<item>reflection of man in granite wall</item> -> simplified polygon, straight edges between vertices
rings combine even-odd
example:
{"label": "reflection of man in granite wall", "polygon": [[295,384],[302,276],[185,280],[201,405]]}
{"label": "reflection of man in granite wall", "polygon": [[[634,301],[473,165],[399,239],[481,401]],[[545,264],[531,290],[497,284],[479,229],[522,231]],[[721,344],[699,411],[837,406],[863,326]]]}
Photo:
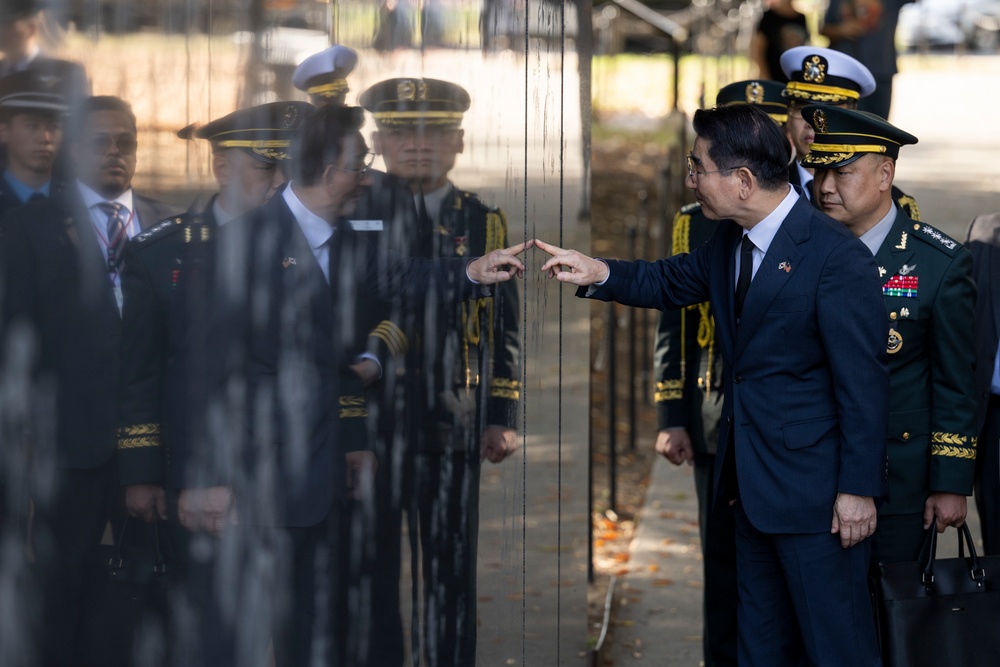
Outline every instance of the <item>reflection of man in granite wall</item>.
{"label": "reflection of man in granite wall", "polygon": [[[427,313],[415,320],[406,361],[404,477],[412,490],[401,502],[408,503],[412,541],[419,531],[424,599],[423,651],[429,665],[470,665],[475,663],[476,633],[476,565],[480,463],[484,457],[499,463],[516,448],[514,427],[520,388],[517,288],[508,283],[457,305],[428,303]],[[471,102],[468,93],[456,84],[430,79],[393,79],[376,84],[362,95],[361,104],[374,114],[377,129],[373,136],[374,149],[385,158],[388,182],[408,189],[408,252],[419,257],[450,258],[481,255],[506,246],[506,221],[502,213],[452,184],[448,177],[465,145],[461,121]]]}

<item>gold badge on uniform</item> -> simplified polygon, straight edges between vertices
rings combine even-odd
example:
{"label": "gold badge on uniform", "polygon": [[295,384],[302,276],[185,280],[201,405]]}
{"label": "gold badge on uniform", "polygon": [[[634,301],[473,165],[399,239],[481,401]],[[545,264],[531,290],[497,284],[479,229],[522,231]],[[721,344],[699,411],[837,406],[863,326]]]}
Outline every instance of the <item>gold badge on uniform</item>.
{"label": "gold badge on uniform", "polygon": [[763,86],[757,81],[749,83],[746,87],[746,101],[750,104],[761,104],[763,101],[764,91]]}
{"label": "gold badge on uniform", "polygon": [[803,63],[803,77],[804,81],[816,83],[822,83],[825,79],[827,64],[826,59],[819,55],[813,55],[806,58]]}
{"label": "gold badge on uniform", "polygon": [[886,350],[888,354],[895,354],[902,348],[903,342],[902,336],[894,328],[890,328],[888,337],[887,348]]}
{"label": "gold badge on uniform", "polygon": [[462,257],[466,255],[468,251],[468,236],[460,236],[454,237],[455,249],[455,254],[460,257]]}
{"label": "gold badge on uniform", "polygon": [[817,109],[813,115],[813,119],[816,132],[826,134],[828,129],[826,113],[821,109]]}

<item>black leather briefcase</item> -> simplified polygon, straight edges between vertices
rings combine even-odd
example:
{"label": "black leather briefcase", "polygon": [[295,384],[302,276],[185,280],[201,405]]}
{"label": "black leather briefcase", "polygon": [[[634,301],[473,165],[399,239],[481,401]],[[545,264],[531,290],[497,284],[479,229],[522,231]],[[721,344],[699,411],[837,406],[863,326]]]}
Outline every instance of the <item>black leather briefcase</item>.
{"label": "black leather briefcase", "polygon": [[959,558],[936,558],[937,530],[931,525],[918,561],[880,565],[872,583],[872,591],[884,665],[888,667],[940,667],[946,665],[969,667],[995,667],[1000,665],[1000,642],[996,639],[1000,626],[1000,557],[978,557],[968,526],[964,525],[959,529]]}

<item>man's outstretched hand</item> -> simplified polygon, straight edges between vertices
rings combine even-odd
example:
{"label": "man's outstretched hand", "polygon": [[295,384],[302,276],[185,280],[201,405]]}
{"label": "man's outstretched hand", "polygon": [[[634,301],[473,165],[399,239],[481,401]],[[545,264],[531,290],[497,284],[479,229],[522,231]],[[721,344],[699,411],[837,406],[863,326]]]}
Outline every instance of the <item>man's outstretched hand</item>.
{"label": "man's outstretched hand", "polygon": [[488,285],[508,281],[515,276],[523,277],[524,265],[517,256],[525,250],[531,247],[534,242],[530,240],[508,248],[496,250],[474,260],[467,265],[467,271],[469,278],[478,283]]}
{"label": "man's outstretched hand", "polygon": [[541,270],[546,273],[550,279],[554,278],[562,282],[566,282],[580,286],[586,286],[605,281],[609,275],[609,266],[604,262],[587,256],[575,250],[567,250],[548,244],[536,239],[532,244],[552,256],[549,260],[542,265]]}

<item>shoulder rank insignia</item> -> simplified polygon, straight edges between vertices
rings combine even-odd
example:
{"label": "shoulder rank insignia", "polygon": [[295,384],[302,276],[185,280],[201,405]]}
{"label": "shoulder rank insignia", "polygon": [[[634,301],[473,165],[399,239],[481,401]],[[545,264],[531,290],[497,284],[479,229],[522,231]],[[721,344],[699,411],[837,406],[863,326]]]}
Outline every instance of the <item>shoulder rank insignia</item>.
{"label": "shoulder rank insignia", "polygon": [[949,250],[953,250],[957,247],[958,242],[930,226],[925,224],[920,229],[921,233],[928,237],[933,239]]}
{"label": "shoulder rank insignia", "polygon": [[137,243],[142,243],[158,235],[166,229],[170,229],[182,222],[182,218],[178,217],[162,221],[149,229],[139,234],[135,239]]}

